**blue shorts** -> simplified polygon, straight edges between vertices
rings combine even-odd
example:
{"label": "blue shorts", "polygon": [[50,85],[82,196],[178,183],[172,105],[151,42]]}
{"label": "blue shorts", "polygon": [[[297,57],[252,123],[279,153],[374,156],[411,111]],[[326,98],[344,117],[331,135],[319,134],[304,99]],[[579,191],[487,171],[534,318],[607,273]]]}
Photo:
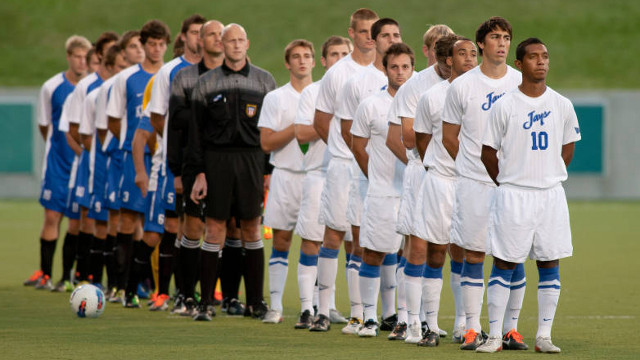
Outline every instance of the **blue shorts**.
{"label": "blue shorts", "polygon": [[77,187],[74,187],[68,190],[67,197],[66,208],[64,212],[65,216],[72,220],[76,220],[80,219],[80,207],[75,196],[75,192]]}
{"label": "blue shorts", "polygon": [[145,232],[153,232],[161,234],[165,233],[164,232],[164,212],[163,203],[160,198],[160,192],[154,191],[150,191],[147,195],[145,202],[146,202],[145,207],[144,228],[143,228]]}
{"label": "blue shorts", "polygon": [[99,140],[96,143],[96,147],[94,157],[93,171],[89,181],[91,195],[91,199],[88,217],[95,220],[102,221],[107,221],[108,213],[108,202],[106,193],[107,177],[107,163],[108,157],[106,153],[102,151]]}
{"label": "blue shorts", "polygon": [[106,167],[107,175],[105,190],[105,196],[107,199],[106,205],[108,209],[118,211],[120,208],[120,202],[118,196],[119,184],[122,173],[122,162],[123,152],[120,150],[115,150],[109,154]]}
{"label": "blue shorts", "polygon": [[90,170],[89,166],[90,162],[90,153],[84,149],[80,156],[75,185],[75,201],[81,206],[85,208],[90,208],[91,199],[91,195],[89,191],[89,182]]}
{"label": "blue shorts", "polygon": [[[143,213],[145,212],[145,201],[142,195],[141,191],[135,183],[135,169],[131,152],[125,150],[122,165],[122,174],[120,182],[119,196],[120,202],[120,207],[134,212]],[[151,162],[151,158],[150,154],[145,154],[144,158],[145,168],[148,174],[150,172]]]}
{"label": "blue shorts", "polygon": [[162,198],[165,210],[176,212],[176,194],[174,184],[174,176],[168,167],[166,169],[166,176],[163,177],[163,181],[161,185],[162,193],[164,198]]}
{"label": "blue shorts", "polygon": [[46,176],[46,174],[42,182],[41,191],[39,201],[42,206],[46,209],[55,211],[64,214],[66,210],[67,199],[69,190],[68,187],[68,179],[62,179],[51,176]]}
{"label": "blue shorts", "polygon": [[[88,217],[97,221],[104,221],[104,222],[108,221],[108,215],[109,215],[108,211],[109,209],[105,206],[106,202],[106,198],[102,197],[98,197],[95,193],[91,198],[91,202],[88,214]],[[104,194],[104,192],[101,193]]]}

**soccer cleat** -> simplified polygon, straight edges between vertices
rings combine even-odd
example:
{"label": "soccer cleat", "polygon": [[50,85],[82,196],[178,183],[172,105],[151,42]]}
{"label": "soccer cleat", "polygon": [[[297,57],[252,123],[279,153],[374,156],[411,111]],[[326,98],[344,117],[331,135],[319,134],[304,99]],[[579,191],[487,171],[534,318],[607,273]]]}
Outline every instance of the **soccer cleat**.
{"label": "soccer cleat", "polygon": [[407,336],[407,327],[406,323],[397,323],[395,327],[388,336],[388,340],[405,340]]}
{"label": "soccer cleat", "polygon": [[322,314],[319,314],[313,323],[309,330],[313,332],[326,332],[330,330],[330,319],[326,316]]}
{"label": "soccer cleat", "polygon": [[561,349],[553,344],[550,337],[543,337],[541,336],[536,338],[535,343],[535,350],[536,352],[547,353],[560,353]]}
{"label": "soccer cleat", "polygon": [[448,332],[444,331],[446,330],[440,329],[439,329],[438,333],[440,337],[444,338],[445,337],[448,335]]}
{"label": "soccer cleat", "polygon": [[191,317],[193,318],[198,312],[197,304],[193,298],[187,298],[184,302],[185,308],[184,312],[180,313],[181,316],[186,316]]}
{"label": "soccer cleat", "polygon": [[377,322],[373,319],[369,319],[364,323],[362,327],[358,332],[358,336],[361,337],[374,337],[378,336],[379,331],[379,327]]}
{"label": "soccer cleat", "polygon": [[407,335],[406,333],[405,343],[412,344],[417,344],[422,338],[422,328],[420,323],[414,322],[414,323],[409,325],[407,329]]}
{"label": "soccer cleat", "polygon": [[159,294],[157,292],[153,292],[147,301],[146,305],[150,307],[151,306],[154,304]]}
{"label": "soccer cleat", "polygon": [[149,299],[151,295],[151,290],[149,285],[148,287],[147,281],[142,282],[138,283],[137,288],[137,294],[139,298],[145,299]]}
{"label": "soccer cleat", "polygon": [[484,339],[481,333],[477,333],[474,329],[468,329],[464,336],[464,341],[460,347],[461,350],[475,350],[484,343]]}
{"label": "soccer cleat", "polygon": [[[54,289],[52,289],[52,292],[70,292],[74,290],[73,286],[70,281],[66,280],[60,280],[54,287]],[[105,298],[107,298],[106,296],[105,294]]]}
{"label": "soccer cleat", "polygon": [[238,300],[234,298],[228,303],[227,314],[227,315],[232,316],[241,316],[244,314],[246,309],[244,304],[242,303]]}
{"label": "soccer cleat", "polygon": [[515,329],[512,329],[503,336],[502,341],[503,342],[502,346],[504,350],[528,350],[528,346],[525,342],[524,344],[522,335],[518,333]]}
{"label": "soccer cleat", "polygon": [[333,323],[338,323],[345,324],[349,321],[336,309],[330,309],[329,317],[332,324]]}
{"label": "soccer cleat", "polygon": [[127,308],[139,308],[141,307],[138,295],[136,294],[130,293],[125,296],[124,307]]}
{"label": "soccer cleat", "polygon": [[383,319],[380,325],[379,330],[384,331],[392,331],[395,327],[397,323],[398,319],[397,314],[393,314],[385,319]]}
{"label": "soccer cleat", "polygon": [[211,318],[215,316],[215,309],[213,305],[209,305],[202,303],[201,303],[198,308],[197,313],[193,316],[193,320],[196,321],[210,321],[213,319]]}
{"label": "soccer cleat", "polygon": [[294,326],[295,329],[309,329],[313,323],[313,321],[311,313],[309,310],[305,310],[300,316],[298,321]]}
{"label": "soccer cleat", "polygon": [[269,309],[264,316],[262,321],[263,323],[276,324],[280,323],[283,321],[282,312],[273,309]]}
{"label": "soccer cleat", "polygon": [[[251,317],[258,319],[264,319],[265,316],[269,310],[268,306],[264,300],[262,300],[259,302],[249,307],[247,307],[247,310],[251,309],[250,310]],[[245,312],[245,317],[246,315],[246,310]]]}
{"label": "soccer cleat", "polygon": [[465,331],[464,330],[464,326],[460,326],[455,328],[454,328],[452,336],[452,342],[455,343],[463,343],[464,339],[464,335]]}
{"label": "soccer cleat", "polygon": [[341,332],[343,333],[341,334],[352,335],[357,335],[359,331],[362,327],[362,323],[361,319],[353,317],[351,318],[350,318],[346,326],[342,328]]}
{"label": "soccer cleat", "polygon": [[430,330],[427,330],[427,331],[423,336],[421,340],[417,343],[418,346],[429,347],[435,347],[439,345],[439,341],[440,337],[439,332],[435,332]]}
{"label": "soccer cleat", "polygon": [[53,283],[48,275],[43,275],[45,276],[41,277],[37,284],[35,285],[35,289],[42,290],[48,290],[50,291],[54,289]]}
{"label": "soccer cleat", "polygon": [[168,309],[169,296],[165,294],[161,294],[156,296],[156,298],[154,302],[149,308],[150,311],[163,311]]}
{"label": "soccer cleat", "polygon": [[186,307],[184,301],[184,296],[180,294],[175,297],[174,302],[173,308],[171,310],[171,314],[175,314],[180,315],[186,311]]}
{"label": "soccer cleat", "polygon": [[125,290],[121,289],[115,291],[109,300],[109,302],[114,303],[123,303],[125,295]]}
{"label": "soccer cleat", "polygon": [[23,282],[23,285],[26,286],[35,286],[40,280],[43,276],[43,274],[42,270],[36,270],[30,277]]}
{"label": "soccer cleat", "polygon": [[491,353],[500,352],[503,348],[503,343],[501,338],[500,337],[496,337],[490,336],[487,341],[483,344],[481,346],[477,347],[475,351],[481,353]]}

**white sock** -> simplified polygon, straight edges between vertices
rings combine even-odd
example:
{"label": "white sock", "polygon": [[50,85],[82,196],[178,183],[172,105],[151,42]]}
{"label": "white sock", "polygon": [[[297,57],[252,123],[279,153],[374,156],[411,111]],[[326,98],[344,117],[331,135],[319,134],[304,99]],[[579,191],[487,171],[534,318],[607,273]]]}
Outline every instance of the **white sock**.
{"label": "white sock", "polygon": [[348,292],[350,303],[350,317],[354,318],[363,319],[363,306],[361,296],[360,286],[359,281],[359,273],[361,265],[361,258],[358,256],[352,255],[349,261],[349,264],[347,268],[348,288]]}
{"label": "white sock", "polygon": [[397,291],[396,296],[398,316],[398,323],[408,324],[408,316],[406,300],[406,294],[405,279],[404,268],[406,264],[406,260],[403,256],[396,270]]}
{"label": "white sock", "polygon": [[390,256],[394,258],[394,263],[390,265],[383,264],[381,267],[381,284],[380,293],[382,308],[382,319],[385,319],[395,314],[396,314],[395,298],[397,285],[396,278],[397,256],[396,254],[390,254],[386,257]]}
{"label": "white sock", "polygon": [[488,315],[489,317],[489,335],[493,337],[502,337],[502,327],[506,309],[509,301],[511,281],[513,270],[500,269],[493,265],[487,288]]}
{"label": "white sock", "polygon": [[454,325],[454,329],[460,327],[465,328],[466,324],[466,318],[464,310],[460,280],[461,276],[462,266],[464,264],[450,260],[451,271],[450,280],[450,285],[452,292],[454,300],[455,314]]}
{"label": "white sock", "polygon": [[282,299],[288,272],[288,251],[278,251],[272,248],[272,253],[269,262],[269,282],[270,292],[271,308],[278,311],[282,312],[283,308]]}
{"label": "white sock", "polygon": [[466,323],[465,330],[472,329],[479,333],[481,332],[480,315],[482,306],[484,291],[483,268],[483,263],[473,264],[467,263],[465,260],[461,278],[461,283],[464,307],[466,316]]}
{"label": "white sock", "polygon": [[422,276],[424,265],[415,265],[407,262],[404,272],[405,274],[405,285],[408,319],[408,325],[416,323],[421,323],[420,315],[421,311],[422,285],[423,278]]}
{"label": "white sock", "polygon": [[519,315],[521,310],[526,288],[526,281],[524,268],[524,264],[518,264],[514,270],[511,280],[510,294],[504,317],[503,331],[503,335],[513,329],[517,331]]}
{"label": "white sock", "polygon": [[554,318],[557,307],[560,294],[561,286],[559,275],[559,267],[555,267],[553,268],[538,268],[539,276],[539,281],[537,293],[538,309],[538,329],[536,337],[550,337]]}
{"label": "white sock", "polygon": [[329,249],[321,246],[318,261],[318,274],[319,296],[318,313],[329,317],[329,311],[330,299],[332,290],[331,289],[335,282],[337,273],[338,259],[337,259],[339,250]]}
{"label": "white sock", "polygon": [[439,309],[441,292],[443,284],[442,275],[442,268],[432,268],[427,265],[423,276],[423,308],[425,312],[425,318],[428,328],[432,331],[437,332],[439,331],[438,320],[437,322]]}
{"label": "white sock", "polygon": [[317,269],[318,255],[307,255],[301,252],[300,255],[297,273],[300,300],[301,304],[301,313],[308,309],[313,316],[313,303],[315,283],[317,278]]}
{"label": "white sock", "polygon": [[378,322],[377,317],[377,305],[381,279],[380,276],[380,266],[369,265],[363,262],[361,266],[359,281],[360,290],[364,309],[364,321],[371,320]]}

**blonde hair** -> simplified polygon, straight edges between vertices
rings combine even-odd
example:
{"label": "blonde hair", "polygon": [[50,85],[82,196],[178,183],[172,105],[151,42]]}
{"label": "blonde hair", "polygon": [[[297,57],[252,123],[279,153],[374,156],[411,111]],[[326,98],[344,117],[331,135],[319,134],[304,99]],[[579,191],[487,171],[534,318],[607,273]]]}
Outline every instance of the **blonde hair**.
{"label": "blonde hair", "polygon": [[313,43],[307,40],[303,39],[298,39],[290,42],[285,48],[285,60],[288,64],[289,62],[289,58],[293,49],[296,47],[304,47],[310,50],[312,57],[316,56],[315,55],[315,52]]}
{"label": "blonde hair", "polygon": [[442,24],[435,25],[431,25],[428,29],[423,36],[423,44],[429,48],[433,48],[432,47],[437,39],[443,36],[449,35],[453,35],[454,33],[452,29],[446,25]]}
{"label": "blonde hair", "polygon": [[77,35],[73,35],[67,39],[65,43],[65,47],[67,54],[71,54],[76,48],[81,48],[88,51],[92,48],[92,44],[88,39],[83,36]]}

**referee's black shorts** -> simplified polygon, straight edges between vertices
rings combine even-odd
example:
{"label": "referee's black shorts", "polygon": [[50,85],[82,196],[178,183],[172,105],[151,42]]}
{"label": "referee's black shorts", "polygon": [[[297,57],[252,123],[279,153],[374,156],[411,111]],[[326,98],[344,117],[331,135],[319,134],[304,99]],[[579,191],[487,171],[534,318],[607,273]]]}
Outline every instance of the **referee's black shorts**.
{"label": "referee's black shorts", "polygon": [[204,157],[205,167],[205,174],[207,181],[207,196],[205,202],[205,216],[219,220],[227,220],[233,216],[240,220],[250,220],[262,215],[262,203],[264,194],[263,187],[263,177],[265,156],[261,149],[246,151],[225,152],[211,150],[205,151]]}
{"label": "referee's black shorts", "polygon": [[188,216],[199,218],[204,221],[203,203],[197,204],[192,201],[190,196],[195,180],[195,176],[191,174],[182,174],[183,192],[182,200],[180,204],[180,215],[185,214]]}

